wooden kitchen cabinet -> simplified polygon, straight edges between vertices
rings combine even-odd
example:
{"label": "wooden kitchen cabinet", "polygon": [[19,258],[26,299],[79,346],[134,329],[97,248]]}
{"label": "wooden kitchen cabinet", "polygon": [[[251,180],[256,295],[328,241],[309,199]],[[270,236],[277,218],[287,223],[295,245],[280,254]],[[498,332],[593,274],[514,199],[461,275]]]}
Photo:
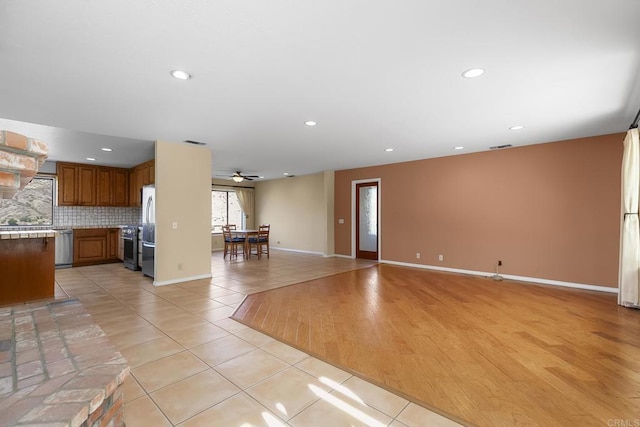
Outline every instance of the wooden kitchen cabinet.
{"label": "wooden kitchen cabinet", "polygon": [[124,169],[98,167],[98,198],[97,206],[128,206],[128,171]]}
{"label": "wooden kitchen cabinet", "polygon": [[120,229],[107,229],[107,260],[115,260],[119,259],[118,256],[119,237],[120,233]]}
{"label": "wooden kitchen cabinet", "polygon": [[128,177],[128,171],[125,169],[111,169],[112,181],[112,199],[111,201],[113,206],[128,206],[128,192],[129,188]]}
{"label": "wooden kitchen cabinet", "polygon": [[99,228],[97,229],[74,229],[73,266],[80,266],[116,262],[118,261],[118,240],[120,228]]}
{"label": "wooden kitchen cabinet", "polygon": [[63,206],[72,206],[77,204],[77,190],[78,170],[77,165],[67,164],[58,162],[57,167],[58,189],[58,205]]}
{"label": "wooden kitchen cabinet", "polygon": [[99,206],[109,206],[111,202],[112,179],[111,170],[107,168],[98,168],[97,173],[97,202]]}
{"label": "wooden kitchen cabinet", "polygon": [[118,250],[117,257],[120,261],[124,261],[124,240],[119,234],[118,237]]}
{"label": "wooden kitchen cabinet", "polygon": [[154,184],[155,180],[155,160],[151,160],[136,166],[129,171],[129,178],[130,182],[129,189],[130,192],[129,197],[129,206],[141,206],[141,191],[143,186],[146,185]]}
{"label": "wooden kitchen cabinet", "polygon": [[92,166],[79,166],[78,169],[78,183],[77,181],[78,195],[77,204],[83,206],[97,206],[97,168]]}
{"label": "wooden kitchen cabinet", "polygon": [[58,205],[63,206],[129,206],[128,169],[95,166],[80,164],[58,162],[57,166],[58,186]]}
{"label": "wooden kitchen cabinet", "polygon": [[54,267],[55,261],[55,239],[51,237],[38,238],[0,239],[0,270],[2,274],[2,280],[0,280],[0,306],[4,305],[21,303],[54,297],[55,275]]}

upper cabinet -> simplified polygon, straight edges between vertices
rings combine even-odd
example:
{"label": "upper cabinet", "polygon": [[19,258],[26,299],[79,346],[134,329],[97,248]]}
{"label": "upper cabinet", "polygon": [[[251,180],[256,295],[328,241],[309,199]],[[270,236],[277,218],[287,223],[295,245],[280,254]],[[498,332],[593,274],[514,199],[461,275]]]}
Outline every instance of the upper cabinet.
{"label": "upper cabinet", "polygon": [[99,167],[97,172],[98,174],[97,196],[98,200],[98,206],[129,206],[128,193],[128,170],[124,169],[115,168]]}
{"label": "upper cabinet", "polygon": [[129,199],[128,194],[128,184],[129,173],[127,169],[58,162],[57,166],[58,188],[58,205],[63,206],[128,206]]}
{"label": "upper cabinet", "polygon": [[155,183],[155,162],[153,159],[136,166],[130,170],[129,177],[129,206],[141,206],[141,190],[144,185],[150,185]]}
{"label": "upper cabinet", "polygon": [[68,206],[77,205],[78,165],[58,162],[57,165],[58,191],[58,204],[61,206]]}
{"label": "upper cabinet", "polygon": [[155,184],[155,164],[154,159],[128,169],[60,162],[57,163],[58,190],[58,205],[63,206],[141,206],[141,190],[144,185]]}

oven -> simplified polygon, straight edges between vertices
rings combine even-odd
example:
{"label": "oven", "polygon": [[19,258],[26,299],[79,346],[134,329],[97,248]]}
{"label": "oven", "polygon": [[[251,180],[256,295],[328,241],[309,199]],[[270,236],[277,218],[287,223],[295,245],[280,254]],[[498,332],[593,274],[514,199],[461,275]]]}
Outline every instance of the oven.
{"label": "oven", "polygon": [[126,226],[121,228],[121,237],[123,240],[124,253],[123,260],[125,267],[135,271],[139,269],[138,258],[138,226]]}

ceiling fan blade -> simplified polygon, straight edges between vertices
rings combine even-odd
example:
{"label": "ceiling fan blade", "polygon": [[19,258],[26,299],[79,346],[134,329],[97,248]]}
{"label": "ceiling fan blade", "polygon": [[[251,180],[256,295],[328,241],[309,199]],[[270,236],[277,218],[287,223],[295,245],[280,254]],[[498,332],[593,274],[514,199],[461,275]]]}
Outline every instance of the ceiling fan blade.
{"label": "ceiling fan blade", "polygon": [[252,178],[247,176],[243,176],[244,179],[248,181],[252,181],[254,179]]}

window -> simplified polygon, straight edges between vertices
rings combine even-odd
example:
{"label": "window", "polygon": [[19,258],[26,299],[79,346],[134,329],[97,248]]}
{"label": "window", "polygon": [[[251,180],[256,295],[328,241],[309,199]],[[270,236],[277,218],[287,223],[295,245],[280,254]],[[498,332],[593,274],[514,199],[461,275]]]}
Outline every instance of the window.
{"label": "window", "polygon": [[4,199],[0,200],[0,226],[53,226],[53,221],[54,177],[36,176],[32,180],[25,188],[16,193],[12,199]]}
{"label": "window", "polygon": [[237,197],[234,190],[212,190],[212,231],[220,233],[222,232],[222,226],[228,224],[234,224],[239,228],[244,228],[244,216]]}

